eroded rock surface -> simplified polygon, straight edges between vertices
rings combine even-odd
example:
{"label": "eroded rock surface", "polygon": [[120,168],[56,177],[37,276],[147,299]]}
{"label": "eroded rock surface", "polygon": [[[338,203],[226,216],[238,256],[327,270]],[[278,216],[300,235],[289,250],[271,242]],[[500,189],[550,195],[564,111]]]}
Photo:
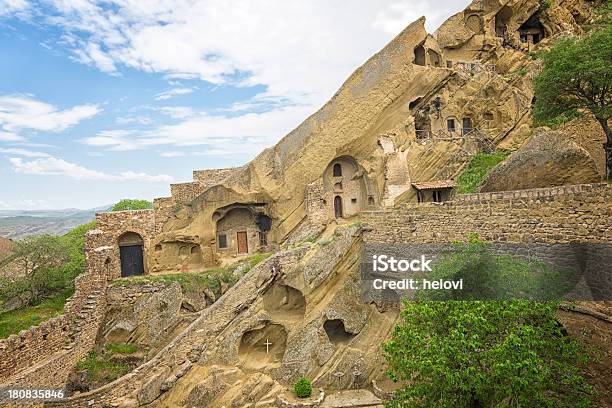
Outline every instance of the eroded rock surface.
{"label": "eroded rock surface", "polygon": [[600,181],[600,176],[595,162],[589,153],[563,133],[554,131],[545,131],[536,135],[526,144],[493,169],[483,181],[480,188],[481,192],[518,190],[574,184],[585,184]]}

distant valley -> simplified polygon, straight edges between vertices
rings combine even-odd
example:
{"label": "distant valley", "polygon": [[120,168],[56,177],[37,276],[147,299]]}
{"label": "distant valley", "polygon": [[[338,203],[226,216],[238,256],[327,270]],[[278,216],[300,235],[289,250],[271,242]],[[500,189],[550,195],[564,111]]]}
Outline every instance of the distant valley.
{"label": "distant valley", "polygon": [[104,211],[112,206],[108,206],[87,210],[72,209],[60,210],[0,210],[0,236],[14,240],[20,239],[28,236],[41,234],[60,235],[64,234],[73,228],[77,226],[94,220],[96,212]]}

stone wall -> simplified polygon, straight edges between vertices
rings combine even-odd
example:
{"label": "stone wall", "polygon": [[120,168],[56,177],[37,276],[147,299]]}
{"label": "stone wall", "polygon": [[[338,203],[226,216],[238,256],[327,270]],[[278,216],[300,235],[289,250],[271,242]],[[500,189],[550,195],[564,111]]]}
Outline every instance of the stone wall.
{"label": "stone wall", "polygon": [[405,204],[398,208],[363,213],[362,218],[372,228],[365,236],[366,242],[396,243],[409,242],[449,242],[466,239],[470,233],[477,233],[483,240],[493,242],[542,242],[555,243],[578,242],[601,242],[606,243],[612,241],[612,186],[607,184],[587,184],[561,187],[494,193],[485,193],[455,196],[454,200],[441,203]]}
{"label": "stone wall", "polygon": [[65,303],[63,315],[0,341],[0,387],[14,386],[25,387],[43,386],[47,388],[61,388],[77,362],[85,356],[94,345],[98,330],[104,316],[106,305],[105,290],[109,266],[108,262],[110,247],[96,247],[98,235],[95,231],[86,235],[86,271],[75,279],[75,294]]}
{"label": "stone wall", "polygon": [[96,214],[96,231],[91,233],[94,234],[97,247],[104,246],[111,247],[107,263],[111,265],[110,273],[107,279],[113,279],[121,276],[120,263],[120,256],[118,242],[119,237],[127,232],[134,232],[138,234],[142,237],[144,244],[144,269],[146,274],[148,270],[152,239],[154,238],[156,229],[155,220],[155,210],[139,210],[137,211],[125,211],[100,213]]}
{"label": "stone wall", "polygon": [[190,202],[196,197],[207,189],[207,187],[197,182],[187,182],[185,183],[181,183],[171,184],[170,187],[172,198],[175,203],[181,203],[185,204]]}
{"label": "stone wall", "polygon": [[221,169],[195,170],[192,174],[192,177],[194,181],[199,183],[205,187],[205,188],[209,188],[215,185],[222,184],[223,181],[236,172],[241,168],[223,168]]}

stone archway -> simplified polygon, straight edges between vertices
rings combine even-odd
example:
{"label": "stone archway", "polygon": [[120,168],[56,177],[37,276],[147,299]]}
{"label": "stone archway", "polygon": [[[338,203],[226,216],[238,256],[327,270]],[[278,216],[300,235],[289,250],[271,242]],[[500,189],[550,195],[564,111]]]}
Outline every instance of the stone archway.
{"label": "stone archway", "polygon": [[123,277],[144,275],[144,242],[142,236],[134,232],[126,232],[119,237],[118,242],[120,255],[121,275]]}

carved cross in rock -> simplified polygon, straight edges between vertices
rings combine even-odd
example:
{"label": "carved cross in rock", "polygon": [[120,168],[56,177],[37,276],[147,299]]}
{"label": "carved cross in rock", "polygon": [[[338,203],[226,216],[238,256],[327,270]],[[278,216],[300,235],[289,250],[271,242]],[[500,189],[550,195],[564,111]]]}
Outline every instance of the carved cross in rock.
{"label": "carved cross in rock", "polygon": [[264,344],[266,347],[266,354],[270,353],[269,352],[269,346],[273,344],[270,342],[269,341],[267,338],[266,341]]}

